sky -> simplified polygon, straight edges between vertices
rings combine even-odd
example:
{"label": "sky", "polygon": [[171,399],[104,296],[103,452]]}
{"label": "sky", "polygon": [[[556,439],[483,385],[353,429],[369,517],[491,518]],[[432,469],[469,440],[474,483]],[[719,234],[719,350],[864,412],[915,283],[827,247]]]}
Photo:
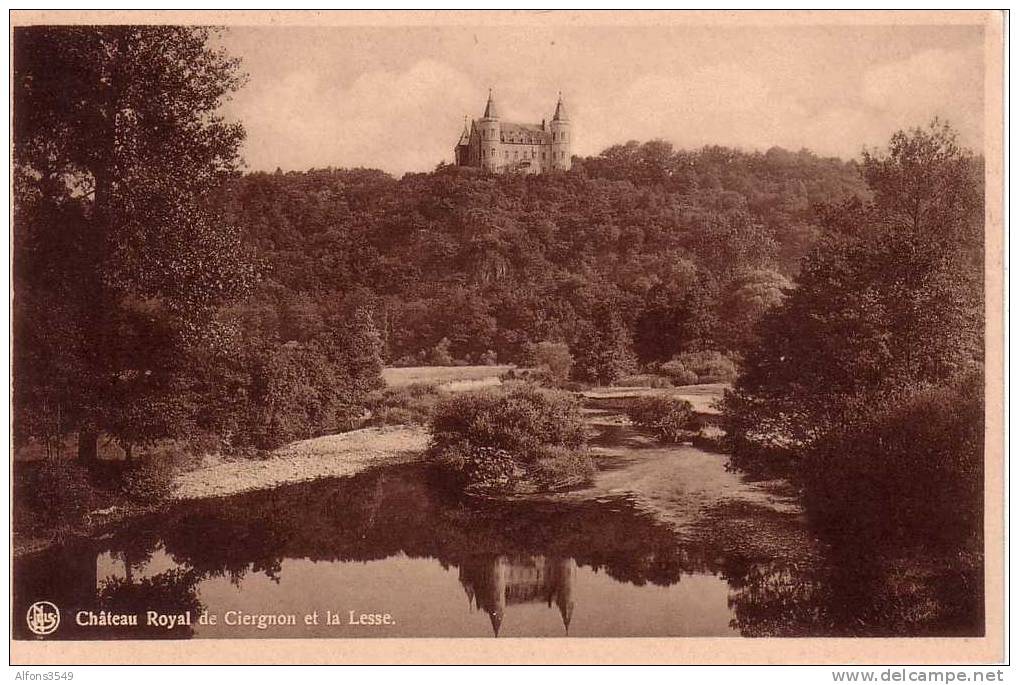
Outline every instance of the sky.
{"label": "sky", "polygon": [[951,122],[966,147],[983,148],[983,32],[979,26],[548,26],[230,27],[220,39],[229,52],[241,58],[248,81],[223,108],[227,118],[242,120],[248,135],[242,154],[250,170],[303,170],[315,167],[373,167],[395,174],[430,170],[443,161],[450,161],[465,117],[480,118],[491,87],[503,120],[533,123],[551,117],[560,90],[573,126],[574,155],[594,155],[613,144],[662,138],[683,149],[712,144],[763,150],[776,146],[848,158],[859,156],[861,149],[884,145],[895,130],[927,124],[934,115]]}

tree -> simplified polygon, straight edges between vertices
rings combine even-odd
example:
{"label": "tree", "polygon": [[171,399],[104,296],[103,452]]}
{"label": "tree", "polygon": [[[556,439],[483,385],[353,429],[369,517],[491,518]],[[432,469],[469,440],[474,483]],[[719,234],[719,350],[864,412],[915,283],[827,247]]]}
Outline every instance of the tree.
{"label": "tree", "polygon": [[574,373],[580,380],[605,385],[610,385],[619,378],[636,371],[637,365],[632,348],[632,339],[616,308],[608,304],[601,303],[595,307],[592,320],[582,322],[577,342],[570,347],[575,351]]}
{"label": "tree", "polygon": [[755,331],[757,323],[766,312],[781,303],[787,291],[792,287],[792,283],[779,272],[772,270],[749,270],[733,278],[720,298],[719,309],[720,329],[718,337],[726,341],[733,350],[741,351],[753,347],[756,343]]}
{"label": "tree", "polygon": [[674,284],[663,284],[649,291],[645,305],[635,325],[636,351],[642,362],[665,361],[680,353],[710,346],[717,323],[713,309],[715,301],[708,274],[702,273],[696,281],[678,286]]}
{"label": "tree", "polygon": [[758,332],[759,344],[746,356],[745,371],[727,401],[731,435],[738,446],[748,435],[784,435],[787,445],[807,447],[854,417],[860,407],[903,392],[903,388],[941,387],[979,367],[982,347],[982,272],[977,255],[982,252],[982,203],[978,160],[960,150],[950,129],[936,122],[926,130],[917,129],[894,135],[887,154],[868,153],[863,169],[875,195],[873,204],[849,203],[826,211],[827,234],[805,260],[787,299],[764,315]]}
{"label": "tree", "polygon": [[[26,296],[15,301],[16,347],[24,347],[52,326],[42,305],[68,294],[63,313],[69,337],[59,348],[73,362],[25,364],[16,367],[18,400],[36,402],[35,409],[67,415],[62,426],[79,432],[79,457],[88,462],[96,457],[99,432],[109,433],[124,443],[161,437],[182,427],[150,421],[183,383],[182,350],[208,341],[208,322],[216,306],[247,291],[257,275],[242,248],[240,234],[213,212],[207,199],[237,167],[242,127],[225,122],[216,112],[223,99],[242,84],[238,61],[210,46],[211,29],[197,27],[20,27],[14,34],[14,159],[17,172],[17,223],[16,288]],[[53,234],[55,214],[74,213],[74,221],[64,225],[66,249],[45,266],[39,258]],[[75,388],[74,398],[45,390],[58,366],[70,374],[65,385]]]}

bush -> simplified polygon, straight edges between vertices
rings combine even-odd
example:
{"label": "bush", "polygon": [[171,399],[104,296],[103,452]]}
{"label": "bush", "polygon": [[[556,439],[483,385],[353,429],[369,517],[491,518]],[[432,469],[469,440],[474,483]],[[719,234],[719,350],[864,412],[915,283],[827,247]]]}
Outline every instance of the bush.
{"label": "bush", "polygon": [[499,375],[500,381],[505,382],[519,381],[534,384],[540,386],[552,388],[558,385],[553,375],[546,368],[530,369],[515,369],[511,368]]}
{"label": "bush", "polygon": [[430,420],[434,410],[442,395],[435,385],[424,383],[415,383],[401,388],[388,388],[371,396],[368,402],[368,409],[371,415],[368,421],[369,425],[426,425]]}
{"label": "bush", "polygon": [[629,419],[636,425],[651,432],[661,441],[672,443],[688,441],[694,437],[699,427],[699,422],[690,402],[677,398],[660,395],[633,398],[628,405],[626,412]]}
{"label": "bush", "polygon": [[525,355],[527,364],[537,369],[545,369],[556,383],[562,383],[569,378],[574,362],[573,357],[567,344],[544,341],[539,343],[528,345]]}
{"label": "bush", "polygon": [[537,487],[544,489],[552,489],[562,485],[568,485],[584,481],[594,473],[594,466],[590,457],[585,452],[560,447],[547,449],[542,456],[535,460],[530,470],[530,477]]}
{"label": "bush", "polygon": [[586,443],[586,433],[577,401],[567,393],[543,390],[527,385],[516,385],[502,390],[455,395],[441,401],[436,408],[431,425],[432,436],[429,451],[435,461],[451,472],[462,486],[472,489],[517,489],[537,485],[545,486],[561,477],[567,479],[590,471],[590,459],[578,452]]}
{"label": "bush", "polygon": [[660,371],[671,378],[676,385],[688,385],[700,383],[730,383],[734,381],[738,372],[735,362],[729,357],[719,352],[712,351],[685,353],[678,355],[671,360],[660,365]]}
{"label": "bush", "polygon": [[74,460],[49,458],[39,463],[19,485],[17,496],[29,511],[28,519],[47,526],[71,526],[79,524],[92,507],[96,497],[87,469]]}
{"label": "bush", "polygon": [[449,339],[444,337],[430,350],[428,358],[429,364],[437,366],[452,366],[454,361],[450,353],[451,343]]}
{"label": "bush", "polygon": [[639,374],[635,375],[624,376],[617,379],[612,385],[622,387],[638,387],[661,388],[669,388],[673,386],[672,380],[669,377],[655,374]]}
{"label": "bush", "polygon": [[122,473],[118,487],[121,494],[134,503],[146,505],[156,504],[165,500],[170,496],[173,487],[174,471],[171,464],[165,460],[156,459],[137,462],[130,465]]}
{"label": "bush", "polygon": [[983,382],[979,377],[958,384],[926,389],[902,389],[878,399],[860,402],[846,411],[844,425],[820,439],[805,452],[798,470],[802,478],[808,510],[817,522],[842,534],[875,535],[882,539],[900,539],[905,542],[944,543],[956,549],[960,542],[979,545],[983,526]]}

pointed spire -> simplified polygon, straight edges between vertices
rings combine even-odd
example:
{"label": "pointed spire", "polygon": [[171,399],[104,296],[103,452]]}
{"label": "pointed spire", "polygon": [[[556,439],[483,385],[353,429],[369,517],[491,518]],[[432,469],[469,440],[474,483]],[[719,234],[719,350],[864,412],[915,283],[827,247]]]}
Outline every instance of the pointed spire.
{"label": "pointed spire", "polygon": [[557,104],[553,118],[553,121],[564,121],[568,119],[565,107],[563,103],[561,90],[559,91]]}
{"label": "pointed spire", "polygon": [[569,634],[569,629],[574,609],[574,601],[567,601],[559,603],[560,612],[567,635]]}
{"label": "pointed spire", "polygon": [[465,145],[469,144],[470,134],[468,128],[468,118],[466,114],[464,116],[464,126],[458,145]]}
{"label": "pointed spire", "polygon": [[502,621],[503,616],[501,611],[497,612],[491,612],[490,617],[493,630],[495,637],[498,637]]}
{"label": "pointed spire", "polygon": [[487,119],[497,119],[498,115],[491,88],[489,88],[489,93],[487,102],[483,117]]}

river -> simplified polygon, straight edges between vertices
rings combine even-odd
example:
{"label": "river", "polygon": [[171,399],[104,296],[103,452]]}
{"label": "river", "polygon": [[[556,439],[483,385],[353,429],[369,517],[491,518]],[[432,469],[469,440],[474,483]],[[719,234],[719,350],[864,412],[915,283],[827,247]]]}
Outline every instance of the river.
{"label": "river", "polygon": [[[509,499],[472,498],[447,490],[426,465],[418,463],[378,468],[350,477],[290,485],[267,491],[176,504],[164,512],[124,523],[93,538],[75,540],[15,560],[14,637],[31,638],[24,619],[30,605],[43,599],[59,607],[62,620],[50,639],[302,637],[525,636],[807,636],[901,634],[909,625],[881,619],[889,601],[907,602],[909,610],[922,610],[933,589],[922,587],[889,595],[888,566],[866,549],[837,549],[813,536],[793,490],[784,482],[755,482],[726,469],[726,457],[687,446],[662,446],[635,431],[610,410],[592,409],[588,417],[597,434],[592,447],[599,469],[591,482],[573,491]],[[113,616],[137,616],[139,625],[97,625]],[[960,626],[955,631],[975,635],[973,626]],[[148,626],[148,611],[160,618]]]}

